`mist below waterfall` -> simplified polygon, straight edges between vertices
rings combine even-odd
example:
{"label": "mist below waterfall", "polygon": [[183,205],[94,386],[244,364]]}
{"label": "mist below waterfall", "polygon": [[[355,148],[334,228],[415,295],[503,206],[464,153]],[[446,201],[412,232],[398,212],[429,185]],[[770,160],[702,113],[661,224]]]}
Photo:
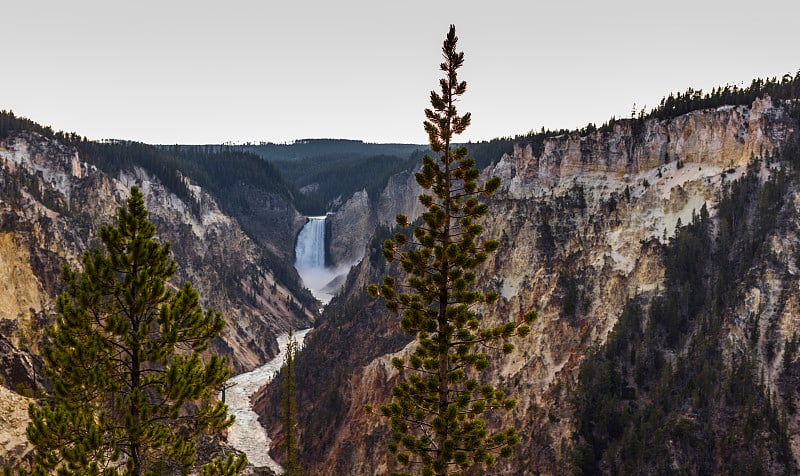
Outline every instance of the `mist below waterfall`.
{"label": "mist below waterfall", "polygon": [[339,267],[325,267],[325,238],[326,216],[311,216],[298,236],[295,248],[296,261],[295,266],[305,285],[317,299],[326,304],[330,301],[335,293],[340,289],[341,285],[337,279],[343,276],[349,269],[350,265]]}

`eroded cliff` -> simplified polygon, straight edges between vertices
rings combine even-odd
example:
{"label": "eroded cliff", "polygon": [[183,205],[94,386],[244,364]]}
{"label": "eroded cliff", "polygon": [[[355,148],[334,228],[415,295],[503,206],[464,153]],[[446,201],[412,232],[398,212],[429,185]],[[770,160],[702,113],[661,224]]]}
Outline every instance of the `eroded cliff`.
{"label": "eroded cliff", "polygon": [[[567,401],[580,367],[590,349],[603,344],[630,298],[657,296],[664,287],[664,244],[674,237],[676,226],[690,224],[705,205],[712,216],[729,183],[742,176],[753,161],[780,149],[799,126],[790,106],[764,97],[749,106],[725,107],[694,112],[662,121],[618,121],[609,129],[582,136],[576,133],[546,139],[541,146],[522,142],[483,173],[503,179],[503,189],[490,203],[490,213],[484,223],[485,236],[500,240],[500,248],[480,278],[482,288],[495,289],[502,295],[497,306],[479,311],[490,324],[519,319],[528,308],[540,310],[531,336],[517,343],[517,351],[507,358],[494,360],[490,380],[517,397],[518,407],[506,418],[524,437],[513,459],[495,468],[497,474],[563,474],[571,470],[575,430],[574,407]],[[396,317],[385,313],[380,302],[369,302],[361,296],[365,284],[388,272],[380,261],[379,240],[374,241],[360,267],[352,272],[342,297],[331,304],[317,329],[307,338],[305,351],[297,361],[301,408],[301,450],[305,468],[315,474],[374,474],[392,467],[385,449],[388,432],[381,417],[365,415],[362,407],[386,402],[397,372],[389,364],[392,355],[407,353],[407,339],[399,331]],[[760,315],[772,349],[782,348],[784,340],[791,338],[796,317],[790,305],[770,318],[762,311],[774,300],[785,302],[774,290],[794,289],[796,282],[785,272],[766,272],[772,283],[750,291],[744,305],[761,308],[742,313]],[[263,417],[279,440],[279,426],[274,408],[275,388],[271,387],[256,401]],[[793,238],[771,237],[775,253],[791,263],[797,246]],[[775,355],[758,362],[767,375],[774,375]],[[736,347],[739,326],[729,325],[730,345]],[[409,197],[395,201],[406,204],[417,195],[415,187],[408,186]],[[764,166],[761,174],[765,180],[774,170]],[[789,427],[798,428],[795,416]]]}
{"label": "eroded cliff", "polygon": [[[186,202],[171,192],[146,170],[139,168],[123,171],[116,177],[112,177],[83,161],[75,150],[33,133],[22,133],[4,141],[0,150],[3,169],[3,235],[0,239],[0,251],[4,253],[3,269],[15,276],[3,284],[12,287],[7,295],[14,302],[4,307],[3,321],[14,321],[24,328],[32,313],[46,310],[60,287],[58,269],[65,263],[78,267],[82,251],[98,245],[97,232],[102,224],[115,222],[117,209],[124,203],[131,185],[138,184],[144,193],[151,221],[156,225],[161,239],[170,241],[179,270],[175,284],[189,279],[201,294],[204,304],[223,311],[228,322],[224,336],[217,344],[217,348],[232,356],[231,362],[237,370],[252,368],[275,354],[273,335],[288,328],[308,325],[314,314],[298,304],[309,299],[296,296],[274,275],[264,249],[242,230],[237,221],[221,211],[214,198],[184,177],[194,195],[195,204]],[[20,336],[12,334],[12,341],[19,343]]]}
{"label": "eroded cliff", "polygon": [[363,258],[367,245],[378,227],[390,227],[394,225],[397,214],[406,214],[413,219],[422,213],[422,208],[417,199],[420,189],[415,180],[414,173],[409,170],[392,176],[388,180],[387,186],[378,194],[371,198],[365,189],[356,193],[341,205],[329,216],[331,240],[328,246],[333,266],[352,265]]}
{"label": "eroded cliff", "polygon": [[100,226],[116,222],[116,213],[128,196],[130,187],[136,183],[143,191],[151,220],[157,227],[159,239],[171,242],[173,257],[178,265],[178,274],[170,284],[177,287],[188,279],[200,293],[203,307],[212,307],[221,311],[228,324],[221,336],[212,342],[212,349],[226,356],[235,373],[251,369],[269,360],[277,351],[276,335],[289,329],[310,327],[316,313],[311,295],[298,295],[276,272],[275,256],[286,255],[284,239],[269,246],[271,236],[294,236],[299,215],[285,200],[273,208],[280,207],[284,226],[275,223],[272,235],[259,235],[256,240],[244,230],[237,220],[221,210],[215,198],[187,177],[182,178],[193,194],[192,201],[181,199],[144,168],[123,169],[117,176],[108,175],[86,161],[75,148],[33,132],[18,132],[0,141],[0,322],[1,342],[0,375],[8,388],[28,393],[47,383],[41,377],[39,354],[45,326],[52,321],[55,297],[62,289],[60,270],[63,265],[79,267],[82,252],[101,245],[97,237]]}

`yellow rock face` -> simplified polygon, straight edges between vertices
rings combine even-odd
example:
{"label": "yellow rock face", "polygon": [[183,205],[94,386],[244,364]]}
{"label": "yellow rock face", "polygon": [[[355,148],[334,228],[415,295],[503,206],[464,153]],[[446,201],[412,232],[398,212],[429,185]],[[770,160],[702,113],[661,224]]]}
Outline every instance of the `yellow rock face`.
{"label": "yellow rock face", "polygon": [[25,430],[28,423],[27,407],[32,400],[12,392],[0,385],[0,467],[7,465],[12,467],[19,466],[23,459],[32,449],[26,438]]}
{"label": "yellow rock face", "polygon": [[42,310],[45,305],[46,297],[41,284],[34,274],[31,268],[29,251],[21,242],[18,236],[13,233],[0,233],[0,320],[7,320],[16,321],[16,330],[8,337],[17,348],[21,344],[32,345],[28,332],[33,314]]}

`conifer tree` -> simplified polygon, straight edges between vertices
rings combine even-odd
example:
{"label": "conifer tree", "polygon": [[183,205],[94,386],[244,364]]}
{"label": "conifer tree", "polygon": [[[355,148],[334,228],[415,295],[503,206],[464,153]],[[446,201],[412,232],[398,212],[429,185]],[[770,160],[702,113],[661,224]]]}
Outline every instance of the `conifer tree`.
{"label": "conifer tree", "polygon": [[[99,233],[104,249],[84,252],[82,273],[65,266],[62,273],[67,290],[57,298],[57,323],[46,330],[50,343],[44,348],[45,370],[54,388],[42,406],[30,405],[27,436],[35,448],[36,474],[105,475],[184,474],[196,466],[196,438],[203,432],[221,431],[232,423],[225,404],[213,398],[214,390],[224,383],[229,373],[225,359],[206,353],[210,339],[218,335],[226,323],[217,311],[201,309],[198,294],[187,281],[176,293],[167,288],[167,280],[176,273],[176,263],[169,258],[170,244],[156,241],[156,227],[149,221],[142,194],[134,185],[125,207],[119,209],[118,226],[102,226]],[[202,467],[202,474],[236,474],[244,468],[246,457],[228,457]]]}
{"label": "conifer tree", "polygon": [[284,439],[281,445],[285,452],[285,458],[284,465],[286,470],[284,474],[290,476],[301,476],[302,468],[298,460],[297,409],[295,367],[294,361],[297,350],[297,344],[292,332],[290,330],[284,364],[285,374],[282,382],[281,423],[284,435]]}
{"label": "conifer tree", "polygon": [[[441,92],[432,91],[424,125],[435,159],[426,154],[416,180],[425,191],[418,198],[425,208],[420,225],[414,227],[412,237],[400,232],[384,243],[383,254],[389,263],[397,259],[408,277],[403,283],[391,276],[384,277],[381,286],[370,285],[368,291],[374,297],[381,295],[392,312],[401,312],[401,328],[415,338],[418,345],[407,360],[394,358],[392,363],[401,373],[403,381],[392,389],[392,401],[379,409],[390,420],[392,439],[388,449],[402,466],[409,465],[414,472],[425,475],[444,475],[476,465],[487,466],[494,464],[497,457],[510,457],[519,438],[513,427],[491,433],[482,417],[488,411],[513,409],[515,401],[480,378],[480,373],[488,368],[490,348],[509,353],[515,348],[507,339],[515,335],[525,336],[531,331],[528,325],[537,315],[530,311],[517,322],[512,321],[493,327],[483,325],[475,307],[492,305],[498,297],[496,292],[483,293],[475,290],[476,270],[498,246],[498,241],[481,239],[482,227],[476,222],[487,213],[488,206],[478,198],[489,198],[499,188],[500,180],[494,177],[480,186],[474,159],[467,157],[467,148],[453,146],[454,136],[462,133],[470,124],[471,114],[458,115],[456,103],[466,90],[466,82],[459,82],[457,72],[464,60],[463,52],[458,52],[455,28],[452,24],[442,47],[444,61],[439,65],[445,76],[440,80]],[[401,227],[409,227],[407,216],[399,215],[396,223]]]}

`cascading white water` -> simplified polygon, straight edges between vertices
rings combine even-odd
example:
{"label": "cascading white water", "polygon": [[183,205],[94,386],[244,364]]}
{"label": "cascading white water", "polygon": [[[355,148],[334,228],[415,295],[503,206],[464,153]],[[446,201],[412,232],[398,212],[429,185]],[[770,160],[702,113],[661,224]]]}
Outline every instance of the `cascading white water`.
{"label": "cascading white water", "polygon": [[295,248],[296,259],[295,267],[303,280],[304,285],[310,290],[314,296],[324,304],[328,303],[333,295],[333,291],[330,287],[331,282],[337,277],[337,270],[325,267],[325,222],[326,216],[308,216],[308,221],[299,234]]}
{"label": "cascading white water", "polygon": [[296,256],[295,268],[299,269],[303,268],[308,269],[325,269],[325,222],[326,216],[316,216],[314,217],[308,217],[308,221],[301,231],[298,236],[295,250]]}
{"label": "cascading white water", "polygon": [[355,263],[340,263],[333,267],[327,267],[325,261],[325,245],[326,216],[313,216],[308,218],[306,224],[298,235],[295,251],[296,258],[295,266],[304,284],[320,302],[326,305],[341,288],[350,269]]}

